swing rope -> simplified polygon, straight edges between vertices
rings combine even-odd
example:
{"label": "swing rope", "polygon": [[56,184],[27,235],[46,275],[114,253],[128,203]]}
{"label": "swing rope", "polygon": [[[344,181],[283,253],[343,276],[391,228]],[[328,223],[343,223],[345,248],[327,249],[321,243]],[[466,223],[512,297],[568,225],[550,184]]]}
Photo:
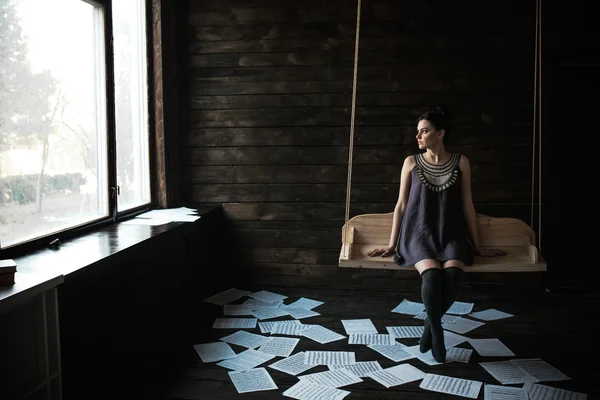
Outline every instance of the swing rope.
{"label": "swing rope", "polygon": [[538,94],[539,101],[538,110],[539,114],[538,118],[539,124],[538,155],[538,199],[539,203],[538,210],[538,251],[541,251],[542,205],[542,129],[542,108],[543,104],[542,99],[542,65],[541,61],[542,57],[542,0],[538,0],[539,8],[539,32],[538,30],[539,42],[538,50],[539,58],[539,72],[538,76],[539,82],[539,96]]}
{"label": "swing rope", "polygon": [[350,138],[349,145],[348,166],[348,170],[346,192],[345,215],[345,229],[344,238],[346,242],[348,239],[348,225],[350,209],[351,185],[353,156],[354,140],[355,120],[356,98],[357,85],[358,65],[359,44],[360,30],[361,0],[358,0],[357,9],[357,17],[355,47],[354,61],[353,82],[351,113]]}
{"label": "swing rope", "polygon": [[542,157],[541,153],[542,149],[542,136],[541,121],[542,121],[541,86],[541,0],[536,0],[536,20],[535,39],[534,72],[533,127],[532,160],[531,212],[531,226],[533,229],[534,223],[535,187],[536,171],[536,144],[538,148],[538,166],[537,170],[538,186],[538,225],[537,242],[538,250],[541,251],[541,232],[542,210],[542,181],[541,177],[542,165]]}

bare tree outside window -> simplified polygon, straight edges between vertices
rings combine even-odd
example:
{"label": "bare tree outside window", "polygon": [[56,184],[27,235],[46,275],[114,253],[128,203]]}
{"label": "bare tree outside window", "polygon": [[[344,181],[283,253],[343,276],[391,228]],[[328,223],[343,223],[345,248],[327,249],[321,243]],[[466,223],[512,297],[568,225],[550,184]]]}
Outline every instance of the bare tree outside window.
{"label": "bare tree outside window", "polygon": [[108,215],[107,147],[103,25],[101,9],[82,0],[0,0],[0,244],[5,247],[78,226]]}

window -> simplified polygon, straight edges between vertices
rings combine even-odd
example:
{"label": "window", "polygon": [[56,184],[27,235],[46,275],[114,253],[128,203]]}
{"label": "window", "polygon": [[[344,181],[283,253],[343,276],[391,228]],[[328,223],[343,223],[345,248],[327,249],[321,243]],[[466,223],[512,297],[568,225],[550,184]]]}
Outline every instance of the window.
{"label": "window", "polygon": [[115,77],[115,100],[117,172],[117,183],[120,189],[120,194],[118,198],[118,209],[124,211],[150,202],[150,193],[148,111],[148,106],[145,9],[143,0],[121,0],[113,2],[114,59]]}
{"label": "window", "polygon": [[[118,212],[149,205],[151,201],[150,184],[145,5],[143,0],[114,0],[111,17],[100,4],[81,0],[2,0],[0,4],[0,247],[7,248],[97,222],[109,221]],[[105,24],[108,18],[112,18],[113,49],[105,48]],[[106,54],[112,50],[114,63],[107,64]],[[113,73],[114,81],[107,80],[107,70]],[[114,127],[107,122],[114,113]],[[107,104],[114,104],[114,110],[107,109]],[[119,190],[109,190],[117,184]],[[119,193],[115,200],[111,193]]]}

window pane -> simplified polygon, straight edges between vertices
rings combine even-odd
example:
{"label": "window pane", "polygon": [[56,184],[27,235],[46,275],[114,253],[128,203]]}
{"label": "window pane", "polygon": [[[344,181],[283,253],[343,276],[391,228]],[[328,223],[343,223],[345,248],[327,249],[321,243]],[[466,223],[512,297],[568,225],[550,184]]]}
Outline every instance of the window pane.
{"label": "window pane", "polygon": [[148,111],[146,41],[146,33],[144,0],[120,0],[113,3],[114,56],[115,70],[115,97],[117,165],[117,181],[120,188],[120,195],[118,199],[118,208],[121,212],[150,202],[149,151],[148,136]]}
{"label": "window pane", "polygon": [[0,5],[0,243],[5,247],[83,224],[108,215],[105,80],[102,10],[81,0],[1,0]]}

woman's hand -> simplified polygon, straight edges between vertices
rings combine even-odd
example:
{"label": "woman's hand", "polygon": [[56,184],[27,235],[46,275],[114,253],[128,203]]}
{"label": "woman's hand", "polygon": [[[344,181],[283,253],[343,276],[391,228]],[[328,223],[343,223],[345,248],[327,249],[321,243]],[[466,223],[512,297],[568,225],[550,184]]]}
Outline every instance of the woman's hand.
{"label": "woman's hand", "polygon": [[378,256],[385,257],[390,256],[394,254],[394,247],[389,247],[385,248],[376,248],[368,252],[369,257],[374,257]]}
{"label": "woman's hand", "polygon": [[481,248],[483,249],[478,249],[476,252],[477,255],[484,257],[495,257],[502,256],[506,255],[506,252],[500,249],[488,248]]}

